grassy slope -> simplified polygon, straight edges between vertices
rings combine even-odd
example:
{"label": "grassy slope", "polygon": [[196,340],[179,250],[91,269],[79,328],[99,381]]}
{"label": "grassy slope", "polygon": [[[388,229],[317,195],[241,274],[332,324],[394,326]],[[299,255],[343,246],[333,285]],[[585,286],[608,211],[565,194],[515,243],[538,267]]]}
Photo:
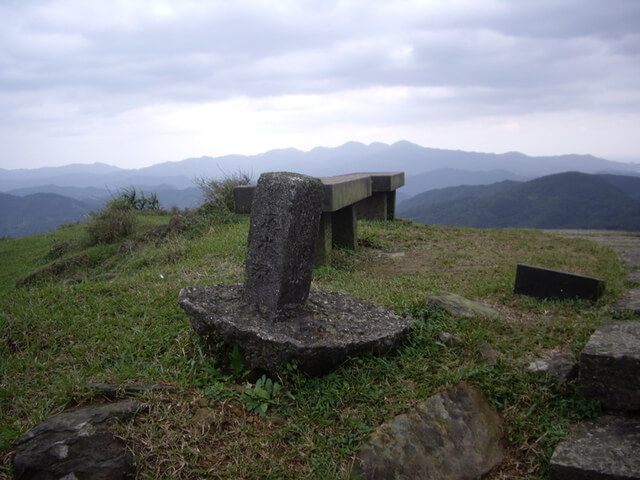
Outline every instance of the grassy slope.
{"label": "grassy slope", "polygon": [[[249,410],[263,392],[244,375],[233,352],[222,346],[208,346],[195,336],[176,300],[182,286],[242,282],[248,223],[214,226],[203,236],[172,238],[158,245],[133,241],[114,246],[80,247],[84,226],[69,226],[44,236],[0,240],[0,453],[7,466],[17,438],[36,423],[69,406],[88,403],[95,395],[86,382],[159,383],[172,387],[143,396],[150,410],[119,429],[136,454],[139,478],[346,478],[353,454],[373,427],[440,390],[463,379],[482,388],[505,419],[512,457],[493,478],[543,477],[550,452],[571,421],[596,413],[598,407],[582,400],[574,384],[561,388],[544,376],[523,372],[529,356],[553,349],[578,353],[595,327],[608,317],[604,306],[622,294],[625,266],[613,252],[588,241],[563,239],[532,230],[482,230],[425,226],[403,221],[360,223],[361,247],[356,251],[337,251],[333,263],[314,272],[314,288],[344,291],[416,316],[419,321],[408,341],[396,353],[381,357],[363,356],[350,360],[325,378],[307,379],[293,371],[277,380],[283,387],[277,396],[261,401],[269,409],[265,418]],[[517,261],[597,276],[606,280],[609,293],[598,304],[541,301],[511,294]],[[508,322],[457,320],[424,304],[428,296],[445,289],[494,305],[506,315]],[[49,263],[44,258],[52,245],[69,240],[76,246],[66,256],[87,253],[89,265],[25,289],[15,289],[15,280]],[[485,365],[479,352],[487,340],[500,353],[497,365]],[[462,345],[449,349],[437,341],[437,334],[444,330],[461,337]],[[147,226],[167,221],[167,217],[141,217]],[[402,250],[404,257],[381,256],[387,249]],[[71,275],[75,283],[61,281]]]}

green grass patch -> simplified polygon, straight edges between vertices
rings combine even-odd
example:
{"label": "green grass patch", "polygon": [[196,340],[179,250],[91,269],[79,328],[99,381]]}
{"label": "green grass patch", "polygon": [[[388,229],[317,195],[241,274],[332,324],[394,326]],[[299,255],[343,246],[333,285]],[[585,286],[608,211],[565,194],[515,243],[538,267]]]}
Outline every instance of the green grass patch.
{"label": "green grass patch", "polygon": [[[572,422],[598,414],[598,406],[584,400],[575,382],[561,387],[545,376],[524,371],[530,357],[552,350],[578,354],[595,328],[610,317],[605,308],[625,291],[626,265],[610,250],[586,240],[563,238],[532,230],[485,230],[425,226],[404,221],[359,223],[361,246],[356,250],[335,250],[333,264],[315,269],[313,287],[344,292],[385,305],[418,321],[400,349],[385,356],[361,355],[350,359],[329,375],[309,379],[292,367],[278,378],[255,376],[245,371],[237,350],[196,337],[177,302],[178,291],[185,286],[243,282],[248,224],[246,217],[235,217],[233,223],[219,224],[199,219],[192,230],[157,241],[148,241],[144,232],[169,220],[168,216],[138,215],[137,230],[123,241],[87,247],[85,226],[76,224],[45,235],[0,241],[0,330],[0,449],[7,460],[19,436],[48,416],[70,406],[88,403],[94,395],[87,382],[161,384],[168,387],[142,396],[150,411],[119,428],[136,455],[137,478],[291,478],[347,478],[354,454],[374,427],[443,389],[464,380],[480,388],[502,414],[511,450],[512,477],[544,478],[550,453]],[[600,302],[544,301],[512,294],[516,263],[529,263],[603,278],[607,285],[606,295]],[[457,319],[425,303],[429,296],[445,290],[493,305],[505,315],[505,321]],[[16,288],[17,280],[63,259],[83,255],[82,264],[59,274],[44,275],[26,288]],[[484,363],[481,349],[487,342],[498,352],[496,365]],[[443,330],[460,338],[460,346],[446,347],[438,337]]]}

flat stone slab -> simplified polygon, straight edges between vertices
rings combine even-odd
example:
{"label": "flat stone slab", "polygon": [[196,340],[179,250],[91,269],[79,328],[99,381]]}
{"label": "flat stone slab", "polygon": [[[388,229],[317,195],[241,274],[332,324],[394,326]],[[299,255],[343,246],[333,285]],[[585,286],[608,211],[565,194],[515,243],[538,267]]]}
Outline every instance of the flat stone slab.
{"label": "flat stone slab", "polygon": [[462,383],[455,387],[435,395],[424,402],[378,427],[369,438],[358,454],[354,468],[357,478],[365,480],[419,480],[426,479],[449,480],[467,480],[479,478],[500,462],[504,455],[502,444],[502,424],[499,416],[489,405],[479,390]]}
{"label": "flat stone slab", "polygon": [[459,295],[448,292],[443,292],[437,296],[433,296],[428,299],[428,303],[434,304],[450,313],[451,315],[464,318],[484,317],[496,320],[503,320],[504,318],[500,312],[493,308],[487,305],[469,300]]}
{"label": "flat stone slab", "polygon": [[133,468],[133,455],[127,450],[123,441],[107,430],[114,419],[125,419],[131,417],[140,409],[140,405],[132,399],[95,408],[84,408],[59,414],[49,418],[28,431],[18,442],[13,463],[18,479],[63,479],[67,480],[78,479],[117,480],[126,478]]}
{"label": "flat stone slab", "polygon": [[398,316],[387,308],[342,293],[311,290],[307,302],[297,307],[273,312],[246,303],[243,298],[243,286],[219,284],[207,287],[186,287],[179,293],[179,303],[189,317],[191,325],[198,334],[218,333],[227,344],[236,344],[242,349],[249,366],[275,375],[290,362],[296,362],[300,370],[310,375],[320,375],[328,372],[352,354],[365,351],[380,353],[386,352],[395,347],[408,331],[414,320]]}
{"label": "flat stone slab", "polygon": [[610,416],[605,416],[592,421],[583,422],[576,426],[569,438],[559,443],[555,450],[551,459],[550,470],[550,476],[552,480],[635,480],[640,479],[640,421],[631,418]]}
{"label": "flat stone slab", "polygon": [[523,264],[518,264],[514,289],[514,293],[540,298],[574,299],[576,298],[594,301],[598,300],[604,292],[605,284],[602,280],[592,277]]}
{"label": "flat stone slab", "polygon": [[581,353],[580,364],[581,379],[585,395],[599,400],[606,409],[629,411],[640,411],[640,321],[615,321],[603,325],[596,330]]}

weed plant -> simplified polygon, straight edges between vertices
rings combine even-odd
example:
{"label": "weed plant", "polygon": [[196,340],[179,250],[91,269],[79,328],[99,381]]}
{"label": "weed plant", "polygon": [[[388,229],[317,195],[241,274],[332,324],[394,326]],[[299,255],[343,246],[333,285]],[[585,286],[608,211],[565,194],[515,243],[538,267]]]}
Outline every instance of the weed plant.
{"label": "weed plant", "polygon": [[[560,385],[547,375],[528,372],[524,368],[532,358],[552,350],[578,354],[595,328],[610,317],[606,307],[625,291],[626,266],[612,251],[585,240],[570,240],[532,230],[483,230],[425,226],[403,221],[359,223],[361,246],[355,250],[336,250],[332,264],[314,270],[313,288],[348,292],[417,319],[409,336],[396,352],[380,356],[365,354],[351,358],[325,377],[308,378],[291,365],[277,379],[246,371],[240,350],[194,334],[176,300],[181,287],[243,282],[248,217],[236,217],[233,223],[209,222],[159,243],[142,242],[145,230],[167,221],[169,217],[141,215],[131,236],[111,244],[86,245],[84,225],[69,226],[49,234],[0,241],[0,452],[5,465],[0,477],[9,477],[10,460],[18,438],[41,420],[68,407],[88,404],[98,398],[87,383],[152,384],[160,387],[140,396],[148,411],[117,428],[136,456],[136,478],[197,479],[347,479],[357,450],[374,427],[461,380],[480,388],[504,419],[509,458],[490,478],[546,478],[549,455],[572,423],[598,414],[598,405],[584,399],[576,382]],[[539,300],[512,294],[516,263],[521,262],[597,276],[607,281],[607,295],[596,303]],[[505,320],[457,319],[426,303],[428,296],[447,290],[493,305],[503,314]],[[65,282],[67,273],[50,276],[26,288],[15,289],[16,280],[50,264],[52,247],[67,242],[62,258],[82,254],[86,259],[78,282]],[[487,342],[498,352],[496,364],[485,363],[481,349]],[[439,338],[446,331],[462,340],[458,346],[445,346]]]}

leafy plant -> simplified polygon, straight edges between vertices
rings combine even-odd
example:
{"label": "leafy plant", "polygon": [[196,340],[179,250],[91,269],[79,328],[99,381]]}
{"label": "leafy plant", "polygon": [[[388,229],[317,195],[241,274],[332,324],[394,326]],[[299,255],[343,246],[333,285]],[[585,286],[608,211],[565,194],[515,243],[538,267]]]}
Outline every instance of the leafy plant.
{"label": "leafy plant", "polygon": [[273,381],[264,375],[258,379],[251,389],[251,384],[248,385],[249,389],[244,394],[244,398],[247,410],[250,411],[257,411],[263,418],[266,414],[269,406],[276,404],[282,387],[279,383]]}

